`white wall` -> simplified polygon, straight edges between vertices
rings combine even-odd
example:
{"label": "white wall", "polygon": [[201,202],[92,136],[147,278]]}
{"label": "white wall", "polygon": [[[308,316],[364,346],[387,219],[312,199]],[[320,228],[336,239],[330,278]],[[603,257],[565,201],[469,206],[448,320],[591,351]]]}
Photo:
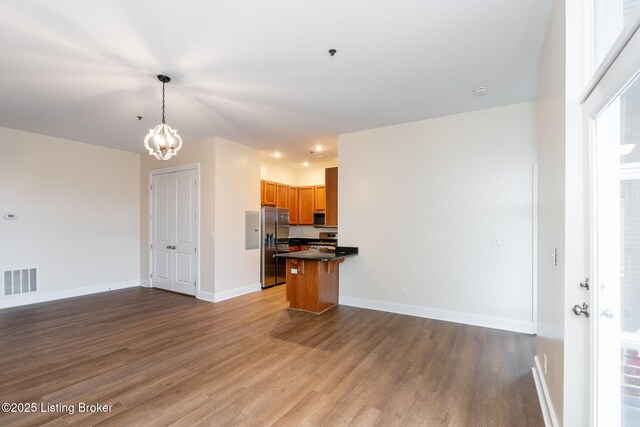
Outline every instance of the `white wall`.
{"label": "white wall", "polygon": [[215,144],[215,300],[225,299],[248,291],[260,289],[260,251],[256,249],[252,250],[245,250],[245,211],[260,211],[260,153],[257,149],[221,138],[215,137]]}
{"label": "white wall", "polygon": [[[538,150],[539,166],[539,200],[538,307],[538,329],[536,353],[542,365],[546,354],[548,368],[545,381],[551,395],[552,401],[551,405],[559,420],[562,420],[563,399],[564,351],[564,278],[565,252],[564,242],[565,182],[564,170],[565,160],[565,13],[565,1],[555,1],[553,7],[539,63],[539,97],[537,103],[537,123],[539,138]],[[558,266],[554,265],[552,255],[554,246],[558,248]]]}
{"label": "white wall", "polygon": [[[0,128],[0,253],[0,271],[34,267],[38,268],[39,292],[27,298],[17,297],[4,297],[0,289],[0,307],[71,296],[119,287],[139,285],[139,154],[132,153],[36,134],[4,128]],[[4,213],[17,213],[18,220],[13,221],[3,220]]]}
{"label": "white wall", "polygon": [[325,185],[325,168],[305,168],[295,169],[269,162],[261,161],[260,164],[260,179],[295,186]]}
{"label": "white wall", "polygon": [[297,181],[296,170],[270,162],[260,161],[260,179],[268,181],[276,182],[289,185],[296,185]]}
{"label": "white wall", "polygon": [[[513,105],[366,131],[339,135],[339,204],[340,244],[360,247],[360,256],[347,259],[341,266],[341,303],[351,304],[507,329],[532,332],[532,165],[536,160],[535,103],[522,103]],[[407,299],[402,298],[401,289],[407,289]]]}
{"label": "white wall", "polygon": [[296,185],[300,186],[325,185],[325,168],[303,168],[296,171]]}

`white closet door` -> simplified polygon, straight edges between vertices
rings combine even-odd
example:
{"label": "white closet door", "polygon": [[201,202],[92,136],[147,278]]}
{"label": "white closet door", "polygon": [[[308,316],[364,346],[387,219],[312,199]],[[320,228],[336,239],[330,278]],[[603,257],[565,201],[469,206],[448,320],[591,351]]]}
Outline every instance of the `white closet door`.
{"label": "white closet door", "polygon": [[175,234],[174,242],[175,250],[173,250],[174,256],[174,274],[173,290],[178,292],[195,295],[196,279],[196,232],[197,218],[196,211],[197,207],[196,202],[196,180],[195,171],[187,171],[174,174],[175,178],[176,198]]}
{"label": "white closet door", "polygon": [[154,175],[152,181],[152,285],[155,287],[191,295],[195,295],[196,285],[197,203],[196,170],[190,170],[179,172]]}
{"label": "white closet door", "polygon": [[170,174],[153,176],[152,187],[152,282],[154,287],[170,290],[174,290],[172,284],[174,275],[172,258],[173,254],[172,246],[174,241],[175,217],[174,213],[176,208],[175,197],[176,192],[175,187],[175,178]]}

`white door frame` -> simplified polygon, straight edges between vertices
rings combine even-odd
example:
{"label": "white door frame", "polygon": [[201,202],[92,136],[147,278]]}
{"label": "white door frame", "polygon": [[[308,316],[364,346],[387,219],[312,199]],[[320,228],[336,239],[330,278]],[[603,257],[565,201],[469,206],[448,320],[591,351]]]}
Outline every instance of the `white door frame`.
{"label": "white door frame", "polygon": [[599,291],[596,281],[598,274],[595,253],[598,242],[594,239],[598,237],[597,206],[598,202],[597,198],[596,161],[596,141],[595,122],[601,113],[606,110],[610,103],[618,98],[640,72],[640,32],[636,31],[640,23],[639,19],[634,26],[621,35],[609,58],[605,68],[585,93],[584,111],[585,123],[588,133],[589,146],[588,150],[589,160],[588,164],[589,172],[589,211],[590,221],[589,225],[590,243],[590,277],[594,278],[592,302],[591,331],[591,368],[590,372],[591,380],[591,426],[603,425],[598,423],[606,414],[600,414],[598,410],[598,325],[600,315],[599,300]]}
{"label": "white door frame", "polygon": [[[197,215],[196,228],[196,266],[195,270],[197,287],[196,288],[195,297],[200,300],[201,288],[200,272],[201,258],[200,242],[201,216],[201,189],[200,162],[197,163],[187,164],[152,170],[148,172],[148,192],[149,190],[148,205],[148,266],[149,276],[153,271],[153,256],[151,246],[153,223],[153,193],[151,188],[154,176],[191,170],[195,170],[196,174],[196,211]],[[149,283],[150,287],[153,287],[153,278],[150,276]]]}

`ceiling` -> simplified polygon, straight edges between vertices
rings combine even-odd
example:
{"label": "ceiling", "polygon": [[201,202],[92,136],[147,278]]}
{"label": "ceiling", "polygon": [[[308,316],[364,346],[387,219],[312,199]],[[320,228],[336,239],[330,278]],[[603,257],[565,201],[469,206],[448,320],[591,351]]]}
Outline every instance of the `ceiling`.
{"label": "ceiling", "polygon": [[[415,0],[373,1],[227,0],[153,1],[12,0],[0,2],[0,126],[7,127],[143,153],[142,141],[148,130],[161,121],[161,86],[155,76],[161,72],[173,78],[166,88],[166,122],[178,130],[186,144],[208,136],[220,136],[264,150],[263,159],[278,150],[283,164],[299,167],[305,158],[314,166],[336,161],[338,134],[535,99],[536,95],[536,67],[552,0]],[[308,153],[315,144],[326,145],[328,158],[316,159]],[[473,95],[476,86],[488,86],[489,92],[481,98]],[[328,52],[331,47],[338,50],[333,58]]]}

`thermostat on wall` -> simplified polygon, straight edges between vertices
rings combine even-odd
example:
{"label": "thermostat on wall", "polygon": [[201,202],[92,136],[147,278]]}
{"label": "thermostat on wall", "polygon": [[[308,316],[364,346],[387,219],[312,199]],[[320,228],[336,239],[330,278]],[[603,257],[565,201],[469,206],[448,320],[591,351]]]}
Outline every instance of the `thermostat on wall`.
{"label": "thermostat on wall", "polygon": [[6,213],[8,214],[4,214],[4,219],[7,220],[16,220],[17,218],[17,214],[13,213]]}

